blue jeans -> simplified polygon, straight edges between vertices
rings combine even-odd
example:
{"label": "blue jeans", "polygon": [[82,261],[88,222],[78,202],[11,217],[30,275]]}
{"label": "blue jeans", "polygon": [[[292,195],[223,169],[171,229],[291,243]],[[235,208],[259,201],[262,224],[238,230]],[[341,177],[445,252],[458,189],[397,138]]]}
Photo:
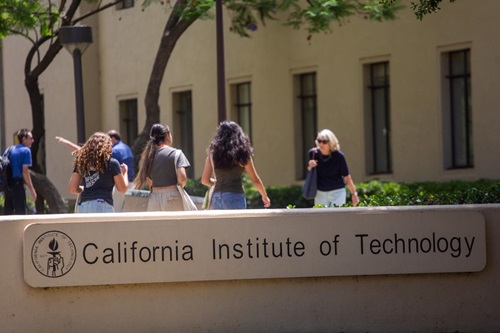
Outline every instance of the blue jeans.
{"label": "blue jeans", "polygon": [[112,213],[115,211],[114,210],[113,206],[106,202],[106,201],[102,199],[98,199],[96,200],[92,200],[83,202],[78,204],[77,214],[78,213]]}
{"label": "blue jeans", "polygon": [[214,192],[212,196],[212,204],[211,209],[216,210],[242,209],[246,209],[247,206],[246,203],[245,193],[223,192]]}

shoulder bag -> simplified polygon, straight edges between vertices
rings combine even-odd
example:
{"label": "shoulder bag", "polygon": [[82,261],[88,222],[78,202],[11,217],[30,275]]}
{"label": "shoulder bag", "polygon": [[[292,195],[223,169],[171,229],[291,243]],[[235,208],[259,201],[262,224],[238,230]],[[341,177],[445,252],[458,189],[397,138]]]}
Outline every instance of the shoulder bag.
{"label": "shoulder bag", "polygon": [[207,210],[211,209],[211,205],[212,197],[214,191],[215,185],[215,179],[216,179],[215,175],[215,171],[212,158],[212,155],[210,155],[210,159],[212,167],[212,171],[213,175],[214,183],[206,192],[202,206],[202,209]]}
{"label": "shoulder bag", "polygon": [[[308,171],[306,178],[302,188],[302,194],[304,198],[309,199],[314,199],[316,195],[317,189],[317,167],[315,167]],[[314,149],[312,159],[314,159],[316,152]]]}
{"label": "shoulder bag", "polygon": [[[189,195],[180,184],[177,184],[177,188],[181,196],[183,204],[184,210],[185,211],[196,211],[197,207],[196,206],[192,200]],[[176,170],[177,168],[177,164],[179,156],[180,156],[181,150],[176,149],[175,153],[175,157],[174,164]]]}

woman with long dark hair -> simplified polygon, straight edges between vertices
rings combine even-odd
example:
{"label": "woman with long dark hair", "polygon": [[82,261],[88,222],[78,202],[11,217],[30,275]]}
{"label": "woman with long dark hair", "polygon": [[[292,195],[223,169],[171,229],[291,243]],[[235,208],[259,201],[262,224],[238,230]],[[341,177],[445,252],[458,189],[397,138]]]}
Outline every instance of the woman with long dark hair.
{"label": "woman with long dark hair", "polygon": [[271,203],[264,186],[256,171],[252,158],[253,152],[249,139],[245,134],[239,125],[232,121],[225,121],[219,124],[217,132],[212,141],[207,151],[208,155],[206,159],[201,183],[209,187],[215,184],[211,202],[212,204],[211,209],[246,209],[246,200],[242,183],[242,176],[245,171],[255,187],[261,195],[264,207],[270,207]]}
{"label": "woman with long dark hair", "polygon": [[150,134],[150,139],[141,155],[138,173],[134,181],[134,188],[141,188],[146,182],[151,192],[148,203],[147,211],[180,211],[184,210],[181,195],[178,190],[176,185],[180,184],[183,188],[187,181],[186,168],[191,165],[183,153],[180,150],[177,165],[175,165],[175,156],[177,149],[172,147],[172,135],[168,126],[161,124],[155,124],[151,127]]}
{"label": "woman with long dark hair", "polygon": [[124,193],[128,188],[127,166],[119,163],[116,159],[111,158],[112,150],[112,145],[110,137],[106,133],[97,132],[92,135],[80,149],[76,150],[76,158],[74,164],[74,170],[69,183],[69,192],[73,194],[79,194],[79,199],[77,213],[109,213],[114,212],[112,194],[114,185],[119,192]]}

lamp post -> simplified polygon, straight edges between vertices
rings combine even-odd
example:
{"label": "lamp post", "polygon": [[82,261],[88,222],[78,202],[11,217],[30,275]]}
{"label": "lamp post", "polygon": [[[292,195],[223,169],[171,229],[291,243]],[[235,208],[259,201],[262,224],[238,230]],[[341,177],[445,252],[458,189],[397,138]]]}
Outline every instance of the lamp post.
{"label": "lamp post", "polygon": [[223,7],[222,0],[216,0],[216,38],[217,60],[217,87],[218,105],[217,103],[218,111],[218,119],[219,123],[226,120],[226,102],[225,79],[225,73],[224,50],[224,43],[223,20],[222,12]]}
{"label": "lamp post", "polygon": [[82,143],[86,142],[85,127],[84,104],[83,91],[82,66],[81,57],[85,50],[92,42],[92,31],[90,26],[62,26],[59,31],[59,42],[73,55],[74,68],[75,90],[76,109],[77,127],[77,133],[78,143]]}

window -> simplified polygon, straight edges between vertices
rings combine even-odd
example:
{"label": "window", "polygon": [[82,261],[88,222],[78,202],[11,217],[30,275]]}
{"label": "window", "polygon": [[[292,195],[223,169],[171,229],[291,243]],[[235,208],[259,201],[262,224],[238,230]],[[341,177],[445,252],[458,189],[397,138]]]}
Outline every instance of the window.
{"label": "window", "polygon": [[252,112],[251,85],[250,81],[245,83],[236,84],[232,87],[232,91],[234,88],[235,98],[236,102],[233,109],[233,113],[231,118],[236,120],[243,130],[249,137],[252,141]]}
{"label": "window", "polygon": [[174,134],[173,132],[174,139],[178,144],[178,146],[183,152],[189,161],[191,165],[186,171],[188,178],[194,178],[194,158],[193,139],[192,99],[192,95],[191,91],[184,91],[184,92],[173,93],[173,100],[174,104],[173,108],[174,112]]}
{"label": "window", "polygon": [[443,108],[444,164],[446,169],[467,168],[473,167],[473,155],[471,93],[470,49],[462,50],[444,53],[442,57],[442,62],[444,75],[443,80],[443,96]]}
{"label": "window", "polygon": [[138,106],[137,99],[127,99],[119,102],[119,131],[122,137],[122,141],[128,145],[132,145],[138,135]]}
{"label": "window", "polygon": [[389,62],[381,62],[365,65],[366,104],[365,105],[365,132],[367,171],[368,174],[384,174],[392,172],[390,114],[390,105]]}
{"label": "window", "polygon": [[116,10],[120,10],[134,7],[134,0],[124,0],[116,4]]}
{"label": "window", "polygon": [[308,150],[314,146],[314,141],[317,134],[317,106],[316,73],[308,73],[297,75],[294,80],[295,90],[298,94],[295,118],[295,144],[297,148],[296,163],[297,179],[304,179],[307,171]]}

